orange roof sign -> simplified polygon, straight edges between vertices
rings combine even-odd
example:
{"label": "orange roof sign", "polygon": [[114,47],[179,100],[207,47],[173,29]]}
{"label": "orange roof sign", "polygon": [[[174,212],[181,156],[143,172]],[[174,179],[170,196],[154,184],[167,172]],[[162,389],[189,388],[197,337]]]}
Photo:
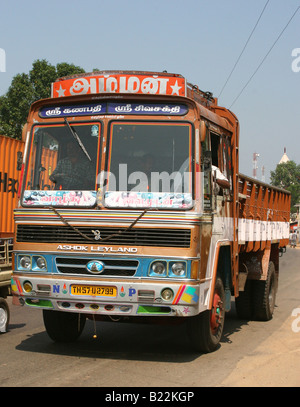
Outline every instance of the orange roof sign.
{"label": "orange roof sign", "polygon": [[99,74],[95,73],[80,77],[67,78],[62,78],[53,83],[52,84],[52,97],[55,98],[78,95],[104,93],[118,93],[164,95],[185,96],[186,94],[186,82],[184,77],[176,75],[142,74],[124,74],[120,73],[108,74]]}

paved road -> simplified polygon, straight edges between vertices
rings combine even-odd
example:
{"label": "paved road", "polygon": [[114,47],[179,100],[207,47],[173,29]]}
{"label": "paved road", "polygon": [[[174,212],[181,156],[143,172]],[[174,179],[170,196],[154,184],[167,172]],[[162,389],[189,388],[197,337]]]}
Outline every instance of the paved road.
{"label": "paved road", "polygon": [[44,330],[41,312],[37,310],[18,307],[11,305],[11,321],[8,333],[0,335],[0,387],[24,387],[51,386],[82,387],[86,386],[111,387],[130,387],[134,386],[175,388],[182,387],[273,386],[300,386],[300,249],[288,249],[286,254],[280,260],[280,281],[274,318],[270,322],[242,321],[237,319],[234,308],[227,314],[224,336],[219,349],[214,353],[203,355],[192,353],[188,350],[189,343],[185,332],[174,326],[156,326],[131,324],[97,323],[97,339],[93,339],[94,329],[92,321],[88,321],[84,331],[78,342],[71,345],[55,344],[48,337]]}

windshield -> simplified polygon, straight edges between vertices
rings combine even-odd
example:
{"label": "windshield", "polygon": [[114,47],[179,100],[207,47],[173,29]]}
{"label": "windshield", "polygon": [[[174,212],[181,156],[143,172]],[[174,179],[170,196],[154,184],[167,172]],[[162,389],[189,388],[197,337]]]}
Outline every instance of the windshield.
{"label": "windshield", "polygon": [[67,121],[65,124],[45,126],[34,126],[32,145],[29,157],[27,176],[23,200],[23,204],[28,205],[76,205],[89,206],[95,203],[96,192],[96,176],[99,171],[99,153],[100,123],[78,124],[74,125]]}
{"label": "windshield", "polygon": [[111,124],[107,171],[104,184],[105,207],[149,207],[172,208],[188,208],[192,206],[192,126],[187,123],[163,123],[120,122]]}

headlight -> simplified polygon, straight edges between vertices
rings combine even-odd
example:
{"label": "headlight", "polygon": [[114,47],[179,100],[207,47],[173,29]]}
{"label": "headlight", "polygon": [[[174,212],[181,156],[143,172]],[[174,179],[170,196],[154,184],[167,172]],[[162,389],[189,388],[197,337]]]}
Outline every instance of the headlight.
{"label": "headlight", "polygon": [[24,269],[29,270],[31,267],[31,257],[27,256],[22,256],[20,259],[19,263],[21,268]]}
{"label": "headlight", "polygon": [[184,277],[186,273],[186,264],[182,262],[176,262],[171,265],[171,269],[169,275],[172,276],[172,275],[178,277]]}
{"label": "headlight", "polygon": [[150,265],[149,271],[148,275],[152,277],[164,277],[179,278],[183,278],[187,277],[187,262],[185,261],[172,261],[156,260],[158,261],[153,261]]}
{"label": "headlight", "polygon": [[166,274],[167,266],[166,262],[160,261],[156,261],[152,263],[150,269],[150,275],[153,276],[165,276]]}
{"label": "headlight", "polygon": [[42,257],[37,257],[36,260],[36,265],[38,269],[42,270],[46,270],[47,268],[46,260]]}
{"label": "headlight", "polygon": [[40,272],[47,271],[47,264],[46,260],[43,256],[37,255],[32,256],[26,255],[20,255],[22,254],[18,255],[17,270],[22,271],[27,271]]}

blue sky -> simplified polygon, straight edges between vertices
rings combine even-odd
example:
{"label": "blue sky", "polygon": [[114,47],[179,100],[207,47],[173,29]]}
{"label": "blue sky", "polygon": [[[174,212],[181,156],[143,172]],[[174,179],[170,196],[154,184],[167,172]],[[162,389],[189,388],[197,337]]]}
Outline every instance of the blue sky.
{"label": "blue sky", "polygon": [[[262,11],[267,0],[216,0],[212,1],[196,0],[127,0],[97,0],[86,2],[75,0],[65,0],[46,2],[32,0],[7,2],[0,0],[0,48],[6,52],[6,71],[0,73],[0,96],[6,92],[15,74],[29,71],[35,59],[46,59],[52,64],[63,62],[74,63],[89,71],[95,69],[118,69],[160,71],[164,70],[181,74],[202,90],[208,90],[218,97],[224,84]],[[261,167],[265,166],[265,177],[268,182],[270,170],[274,170],[282,155],[285,146],[289,158],[300,164],[300,72],[293,72],[292,63],[295,58],[292,54],[293,49],[300,48],[300,9],[247,87],[231,108],[240,120],[240,171],[252,177],[252,157],[254,152],[259,153],[257,178],[261,178]],[[270,0],[258,25],[219,100],[220,105],[229,107],[258,66],[299,5],[299,0]]]}

